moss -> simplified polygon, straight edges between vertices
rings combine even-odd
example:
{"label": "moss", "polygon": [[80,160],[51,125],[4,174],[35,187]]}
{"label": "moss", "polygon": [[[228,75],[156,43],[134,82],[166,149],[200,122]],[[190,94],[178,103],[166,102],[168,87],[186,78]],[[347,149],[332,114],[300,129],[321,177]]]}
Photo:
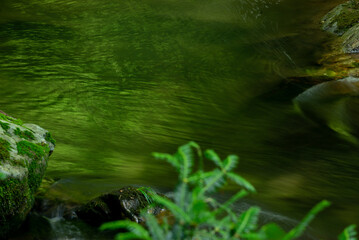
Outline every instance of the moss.
{"label": "moss", "polygon": [[56,144],[56,140],[52,138],[52,136],[50,132],[47,132],[45,138],[45,140],[54,144],[55,145]]}
{"label": "moss", "polygon": [[337,25],[338,29],[343,29],[343,33],[344,32],[350,28],[359,21],[359,10],[349,10],[347,11],[342,13],[338,16],[337,21]]}
{"label": "moss", "polygon": [[7,123],[0,121],[0,124],[1,128],[5,130],[6,131],[10,128],[8,123]]}
{"label": "moss", "polygon": [[25,155],[31,158],[38,160],[45,156],[49,151],[49,149],[47,145],[43,146],[39,144],[35,144],[27,141],[21,141],[17,143],[17,149],[19,154],[21,155]]}
{"label": "moss", "polygon": [[9,154],[10,147],[10,143],[8,142],[4,139],[0,138],[0,160],[6,160],[10,158],[10,152]]}
{"label": "moss", "polygon": [[16,128],[14,131],[14,134],[20,137],[21,138],[29,140],[34,140],[35,138],[34,134],[30,131],[29,130],[21,131],[20,128]]}
{"label": "moss", "polygon": [[341,4],[339,5],[327,14],[323,19],[323,29],[336,34],[339,35],[343,35],[346,31],[357,23],[359,22],[359,10],[354,3],[346,2],[348,3]]}
{"label": "moss", "polygon": [[6,236],[9,232],[17,230],[23,220],[25,219],[26,215],[30,210],[33,203],[33,197],[29,191],[27,179],[25,177],[23,180],[15,179],[8,178],[0,181],[0,220],[1,224],[0,231],[0,239],[6,238]]}
{"label": "moss", "polygon": [[19,154],[21,155],[25,155],[32,159],[32,160],[28,166],[28,180],[30,189],[33,194],[39,186],[40,186],[43,175],[45,171],[46,166],[41,163],[42,158],[47,154],[49,153],[49,149],[47,145],[43,146],[39,144],[35,144],[27,141],[21,141],[17,143],[17,149]]}
{"label": "moss", "polygon": [[23,124],[22,120],[13,118],[2,113],[0,113],[0,120],[4,120],[18,125],[22,126]]}

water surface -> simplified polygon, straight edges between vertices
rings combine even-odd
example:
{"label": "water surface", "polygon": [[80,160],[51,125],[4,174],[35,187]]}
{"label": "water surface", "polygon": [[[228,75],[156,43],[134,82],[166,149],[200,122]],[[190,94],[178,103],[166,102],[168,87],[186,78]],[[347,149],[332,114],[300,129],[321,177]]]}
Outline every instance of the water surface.
{"label": "water surface", "polygon": [[0,3],[0,109],[27,122],[37,123],[52,132],[57,141],[56,149],[50,160],[47,172],[48,177],[59,179],[56,188],[62,198],[83,201],[104,192],[129,184],[147,185],[160,189],[170,189],[176,184],[176,175],[171,167],[150,157],[153,151],[174,152],[178,146],[194,139],[204,148],[213,148],[223,156],[232,152],[242,157],[238,172],[250,180],[258,188],[258,194],[250,199],[270,212],[281,214],[299,220],[311,206],[323,199],[331,200],[334,205],[313,223],[317,236],[332,236],[351,223],[358,223],[359,172],[358,148],[344,141],[328,129],[312,124],[297,113],[292,106],[292,98],[305,88],[299,84],[291,87],[281,84],[287,77],[296,75],[313,66],[323,49],[322,44],[330,37],[319,30],[319,19],[339,1],[309,0],[298,1],[290,0],[255,1],[237,0],[200,0],[196,1],[148,0],[101,1],[97,0],[74,1],[68,0],[31,0],[15,1],[5,0]]}

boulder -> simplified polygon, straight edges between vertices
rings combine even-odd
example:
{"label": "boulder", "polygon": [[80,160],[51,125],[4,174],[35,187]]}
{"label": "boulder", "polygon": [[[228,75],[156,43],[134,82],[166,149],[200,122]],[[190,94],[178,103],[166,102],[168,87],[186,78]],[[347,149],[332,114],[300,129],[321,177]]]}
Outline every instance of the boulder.
{"label": "boulder", "polygon": [[347,31],[341,38],[342,39],[343,51],[346,53],[359,53],[359,24],[356,24]]}
{"label": "boulder", "polygon": [[328,126],[331,129],[335,131],[348,140],[353,142],[357,142],[357,137],[359,137],[359,111],[358,107],[359,103],[359,78],[352,77],[348,77],[343,79],[321,83],[310,88],[297,96],[294,100],[296,106],[303,114],[305,116],[317,123]]}
{"label": "boulder", "polygon": [[333,33],[340,36],[342,35],[349,29],[356,24],[359,23],[359,4],[357,0],[351,0],[347,2],[342,4],[341,4],[336,7],[323,17],[322,21],[323,25],[322,26],[323,30]]}
{"label": "boulder", "polygon": [[[148,191],[146,189],[142,190],[142,188],[137,188],[129,186],[120,189],[109,193],[104,194],[90,201],[84,205],[76,209],[75,212],[78,218],[94,226],[98,226],[106,222],[123,219],[129,219],[139,223],[144,221],[140,215],[142,210],[149,206],[151,201],[147,194]],[[155,206],[147,209],[147,211],[155,215],[163,214],[164,209],[159,206]]]}
{"label": "boulder", "polygon": [[55,147],[55,141],[49,132],[34,124],[23,124],[23,122],[8,115],[0,111],[0,239],[6,239],[8,235],[17,230],[26,217],[33,205],[34,201],[34,195],[42,180],[47,165],[48,159]]}

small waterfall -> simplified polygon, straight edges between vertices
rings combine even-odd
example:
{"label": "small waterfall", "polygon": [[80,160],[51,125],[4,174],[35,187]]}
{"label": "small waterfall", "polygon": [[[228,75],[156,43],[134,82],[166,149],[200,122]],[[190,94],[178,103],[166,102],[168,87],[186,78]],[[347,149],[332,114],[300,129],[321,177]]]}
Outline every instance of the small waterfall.
{"label": "small waterfall", "polygon": [[65,206],[61,204],[55,208],[51,214],[51,218],[48,219],[51,225],[52,231],[52,240],[78,240],[85,239],[79,228],[71,222],[67,220],[64,219]]}

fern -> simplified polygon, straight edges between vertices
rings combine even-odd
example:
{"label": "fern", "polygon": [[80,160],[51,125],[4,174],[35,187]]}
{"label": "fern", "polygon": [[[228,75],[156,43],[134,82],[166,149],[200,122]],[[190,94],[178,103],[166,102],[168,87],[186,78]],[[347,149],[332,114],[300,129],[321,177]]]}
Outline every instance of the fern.
{"label": "fern", "polygon": [[[128,239],[163,240],[187,240],[224,239],[235,240],[239,239],[254,240],[291,240],[301,236],[309,224],[318,213],[331,204],[327,201],[323,201],[316,205],[303,219],[297,226],[287,233],[276,224],[270,223],[258,228],[258,220],[260,211],[259,207],[252,207],[238,216],[232,209],[231,205],[251,192],[256,192],[255,188],[245,179],[233,171],[238,163],[238,156],[230,155],[223,160],[212,150],[204,151],[204,157],[214,163],[216,168],[206,173],[203,169],[203,157],[201,149],[196,142],[191,142],[178,148],[177,152],[172,155],[164,153],[152,153],[155,158],[169,162],[179,173],[179,183],[174,192],[174,201],[160,196],[149,188],[141,188],[137,189],[144,195],[148,203],[161,205],[172,213],[171,223],[165,218],[161,218],[162,222],[160,224],[155,217],[144,210],[142,214],[147,225],[147,229],[133,222],[126,220],[103,224],[100,229],[126,229],[131,232],[117,234],[115,239],[124,240]],[[208,195],[226,184],[229,180],[244,188],[222,204]],[[357,240],[356,236],[355,225],[351,225],[339,236],[338,240]],[[194,164],[197,159],[200,164]],[[197,165],[197,170],[193,169]]]}
{"label": "fern", "polygon": [[237,165],[239,160],[238,156],[234,155],[229,155],[223,162],[223,168],[222,166],[223,171],[228,172],[232,171],[236,166]]}
{"label": "fern", "polygon": [[[100,230],[109,230],[122,229],[126,229],[128,230],[133,234],[129,235],[131,234],[126,235],[126,238],[129,239],[128,237],[135,236],[135,238],[139,239],[143,239],[150,240],[151,238],[147,230],[140,225],[135,222],[133,222],[129,220],[123,220],[121,221],[116,221],[103,224],[100,228]],[[120,237],[121,233],[116,236],[116,239],[120,239]]]}
{"label": "fern", "polygon": [[240,215],[238,223],[235,228],[236,228],[234,236],[240,237],[243,233],[247,233],[252,231],[252,230],[256,229],[258,220],[258,217],[260,210],[258,207],[252,207]]}
{"label": "fern", "polygon": [[311,209],[310,211],[297,226],[290,231],[283,239],[283,240],[287,240],[294,239],[300,236],[304,231],[309,224],[314,218],[318,213],[327,207],[330,206],[330,202],[323,200]]}
{"label": "fern", "polygon": [[344,231],[339,235],[338,240],[357,240],[357,233],[355,229],[356,227],[356,225],[352,224],[354,225],[351,225],[344,229]]}
{"label": "fern", "polygon": [[143,214],[150,233],[151,233],[152,238],[155,239],[162,240],[166,239],[166,237],[164,229],[158,224],[157,220],[153,215],[146,213]]}
{"label": "fern", "polygon": [[204,154],[206,158],[210,160],[216,164],[219,168],[222,168],[223,166],[222,162],[220,158],[216,153],[214,150],[208,149],[210,150],[206,150]]}

